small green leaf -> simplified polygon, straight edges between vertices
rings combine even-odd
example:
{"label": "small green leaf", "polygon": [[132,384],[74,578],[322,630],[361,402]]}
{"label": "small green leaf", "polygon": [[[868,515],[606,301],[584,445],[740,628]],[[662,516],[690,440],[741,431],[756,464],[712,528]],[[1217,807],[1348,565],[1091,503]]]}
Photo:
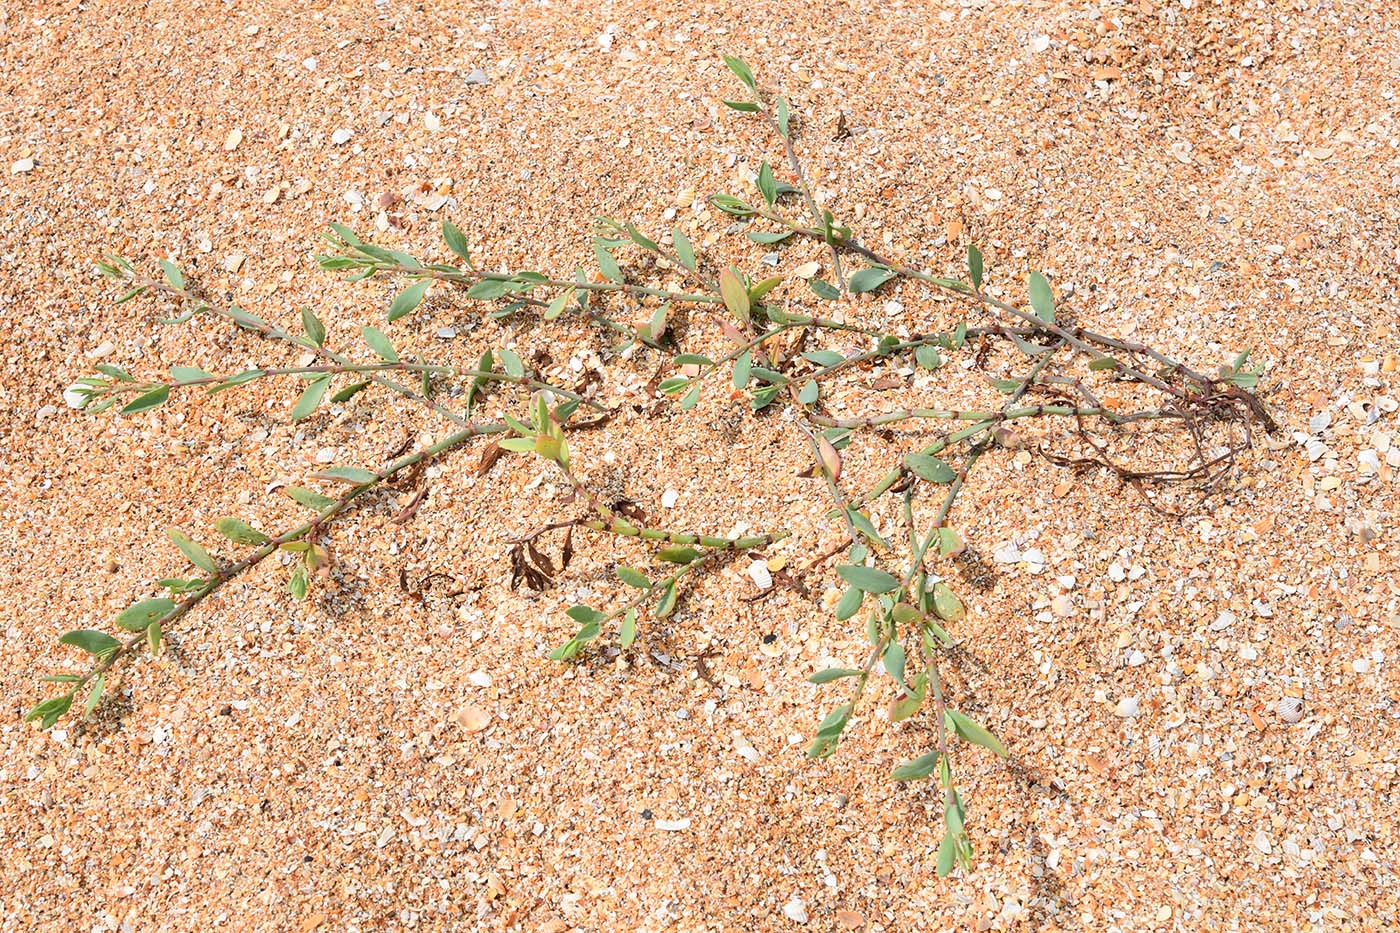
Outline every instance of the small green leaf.
{"label": "small green leaf", "polygon": [[620,646],[624,651],[631,646],[635,640],[636,632],[637,612],[635,608],[628,608],[620,625]]}
{"label": "small green leaf", "polygon": [[304,307],[301,311],[303,329],[307,337],[315,346],[319,347],[323,345],[326,337],[326,330],[324,325],[309,307]]}
{"label": "small green leaf", "polygon": [[824,719],[818,728],[815,738],[808,748],[807,753],[809,757],[816,759],[829,757],[835,750],[840,740],[840,736],[849,721],[853,708],[853,704],[847,703],[838,707]]}
{"label": "small green leaf", "polygon": [[298,399],[290,415],[293,421],[302,420],[312,415],[321,402],[332,381],[331,375],[324,375],[312,381],[302,393]]}
{"label": "small green leaf", "polygon": [[593,247],[596,261],[603,276],[614,283],[624,283],[623,273],[615,259],[605,246],[599,241],[595,239]]}
{"label": "small green leaf", "polygon": [[756,180],[756,185],[765,201],[770,207],[774,205],[777,195],[776,184],[770,164],[764,159]]}
{"label": "small green leaf", "polygon": [[814,404],[818,401],[820,391],[818,383],[814,380],[808,380],[803,386],[799,392],[798,399],[801,404],[808,405]]}
{"label": "small green leaf", "polygon": [[230,517],[218,519],[215,526],[220,533],[236,543],[247,545],[260,545],[265,543],[269,540],[268,536],[239,519]]}
{"label": "small green leaf", "polygon": [[896,640],[891,639],[882,658],[882,663],[887,673],[896,681],[902,684],[905,678],[906,657],[902,645]]}
{"label": "small green leaf", "polygon": [[674,582],[666,585],[663,589],[661,598],[655,610],[655,615],[657,619],[664,619],[668,617],[674,609],[676,604],[678,595],[676,586]]}
{"label": "small green leaf", "polygon": [[761,245],[771,245],[785,240],[792,236],[795,231],[790,230],[786,231],[771,232],[761,231],[751,231],[746,234],[749,239],[754,242]]}
{"label": "small green leaf", "polygon": [[360,381],[349,385],[336,392],[331,398],[331,403],[338,404],[347,401],[362,391],[370,385],[369,381]]}
{"label": "small green leaf", "polygon": [[842,362],[845,358],[841,353],[829,350],[815,350],[805,352],[801,354],[807,360],[821,367],[830,367]]}
{"label": "small green leaf", "polygon": [[779,96],[776,102],[776,121],[780,135],[785,139],[790,139],[790,112],[789,105],[785,97]]}
{"label": "small green leaf", "polygon": [[849,583],[864,592],[876,595],[891,592],[899,588],[899,580],[883,570],[859,565],[849,564],[836,567],[838,574]]}
{"label": "small green leaf", "polygon": [[835,301],[840,297],[840,293],[837,288],[824,280],[815,277],[807,279],[807,283],[810,289],[819,297],[828,301]]}
{"label": "small green leaf", "polygon": [[698,403],[701,392],[701,386],[698,382],[691,389],[682,399],[679,405],[679,409],[687,411],[692,410]]}
{"label": "small green leaf", "polygon": [[850,586],[839,600],[835,608],[836,617],[838,621],[846,621],[859,612],[864,596],[863,592],[859,587]]}
{"label": "small green leaf", "polygon": [[96,369],[100,372],[122,382],[130,383],[135,381],[134,377],[124,369],[110,364],[97,364]]}
{"label": "small green leaf", "polygon": [[739,57],[725,55],[723,59],[725,65],[748,87],[752,90],[756,90],[756,81],[748,65]]}
{"label": "small green leaf", "polygon": [[979,724],[965,715],[954,710],[948,709],[944,711],[950,728],[966,741],[986,748],[992,751],[1000,757],[1007,757],[1009,753],[1003,743],[994,735]]}
{"label": "small green leaf", "polygon": [[217,564],[206,549],[179,530],[173,528],[168,530],[167,535],[187,559],[198,568],[207,572],[213,573],[217,572]]}
{"label": "small green leaf", "polygon": [[928,481],[940,484],[952,483],[957,477],[957,472],[943,460],[931,455],[919,453],[914,453],[906,456],[904,462],[906,467],[917,476]]}
{"label": "small green leaf", "polygon": [[1088,368],[1091,371],[1099,371],[1116,369],[1120,364],[1116,359],[1106,356],[1095,358],[1089,363]]}
{"label": "small green leaf", "polygon": [[857,272],[851,276],[848,285],[850,291],[857,294],[872,292],[897,275],[893,270],[883,266],[871,266]]}
{"label": "small green leaf", "polygon": [[657,554],[658,558],[664,561],[681,564],[688,564],[699,558],[701,554],[698,550],[685,546],[664,548]]}
{"label": "small green leaf", "polygon": [[918,757],[894,769],[890,777],[897,781],[907,781],[922,780],[931,776],[937,767],[939,752],[935,750]]}
{"label": "small green leaf", "polygon": [[921,345],[915,351],[915,359],[919,366],[927,370],[933,371],[939,369],[943,364],[943,359],[937,348],[931,345]]}
{"label": "small green leaf", "polygon": [[295,599],[299,601],[305,600],[309,592],[309,581],[305,564],[299,562],[293,570],[288,582],[288,592]]}
{"label": "small green leaf", "polygon": [[551,301],[543,315],[543,319],[547,321],[551,321],[559,317],[575,294],[575,289],[571,287],[564,290]]}
{"label": "small green leaf", "polygon": [[442,227],[443,238],[450,250],[471,267],[471,260],[466,239],[461,230],[450,221],[444,220]]}
{"label": "small green leaf", "polygon": [[935,614],[945,621],[961,621],[965,616],[965,607],[955,593],[944,583],[934,584],[933,593]]}
{"label": "small green leaf", "polygon": [[532,435],[524,437],[514,437],[505,439],[499,442],[501,448],[512,452],[525,453],[531,453],[536,451],[536,438]]}
{"label": "small green leaf", "polygon": [[651,581],[642,573],[634,569],[624,566],[617,566],[616,572],[621,581],[629,586],[642,589],[649,589],[652,585]]}
{"label": "small green leaf", "polygon": [[24,721],[40,720],[40,729],[47,729],[56,723],[58,719],[67,713],[71,706],[74,694],[70,693],[40,703],[30,710]]}
{"label": "small green leaf", "polygon": [[144,600],[134,604],[121,612],[116,618],[116,624],[125,631],[142,632],[152,623],[160,620],[176,608],[176,603],[164,597]]}
{"label": "small green leaf", "polygon": [[365,342],[387,363],[398,363],[400,359],[399,355],[389,338],[380,330],[372,326],[363,326],[361,330],[361,335]]}
{"label": "small green leaf", "polygon": [[1053,292],[1048,282],[1040,272],[1032,271],[1029,278],[1029,294],[1032,307],[1039,318],[1048,323],[1053,323],[1055,315]]}
{"label": "small green leaf", "polygon": [[94,630],[77,630],[65,634],[58,640],[63,644],[75,646],[97,657],[102,658],[119,649],[121,644],[118,640],[103,632]]}
{"label": "small green leaf", "polygon": [[176,265],[162,258],[159,263],[163,270],[168,283],[175,289],[179,290],[183,290],[185,286],[185,280],[183,274]]}
{"label": "small green leaf", "polygon": [[139,413],[159,406],[169,399],[169,386],[161,386],[153,390],[140,395],[122,409],[120,413],[124,415]]}
{"label": "small green leaf", "polygon": [[501,348],[496,352],[507,375],[517,378],[523,378],[526,370],[522,359],[515,351],[505,348]]}
{"label": "small green leaf", "polygon": [[431,280],[424,278],[409,286],[399,293],[391,304],[387,316],[388,321],[393,322],[414,311],[424,299],[431,284]]}
{"label": "small green leaf", "polygon": [[317,511],[323,511],[335,504],[335,500],[309,489],[298,487],[286,487],[286,494],[299,504]]}
{"label": "small green leaf", "polygon": [[103,695],[105,686],[106,673],[105,671],[95,676],[85,703],[82,715],[82,719],[88,719],[99,703]]}
{"label": "small green leaf", "polygon": [[190,383],[212,378],[212,374],[198,367],[178,366],[172,366],[170,370],[172,377],[181,384]]}
{"label": "small green leaf", "polygon": [[938,848],[936,868],[937,876],[941,878],[946,877],[952,872],[958,848],[956,837],[948,830],[943,837]]}
{"label": "small green leaf", "polygon": [[750,322],[751,306],[748,291],[739,274],[730,266],[721,273],[719,283],[722,298],[726,307],[738,320],[741,324],[746,325]]}
{"label": "small green leaf", "polygon": [[734,110],[742,112],[759,112],[759,104],[748,101],[726,100],[723,101],[724,105]]}
{"label": "small green leaf", "polygon": [[864,672],[858,669],[842,668],[830,668],[817,672],[808,678],[809,682],[817,685],[826,684],[844,678],[862,676]]}
{"label": "small green leaf", "polygon": [[736,389],[744,389],[749,384],[752,366],[752,351],[746,350],[735,359],[733,367],[733,384]]}
{"label": "small green leaf", "polygon": [[683,266],[693,272],[697,270],[697,262],[690,239],[677,227],[672,229],[672,240],[675,251]]}
{"label": "small green leaf", "polygon": [[507,282],[495,279],[481,279],[473,284],[466,293],[467,298],[475,300],[494,300],[502,297],[510,290]]}
{"label": "small green leaf", "polygon": [[983,279],[984,266],[983,255],[975,245],[969,243],[967,253],[967,266],[974,289],[980,289]]}
{"label": "small green leaf", "polygon": [[146,637],[148,649],[153,657],[158,657],[160,654],[163,631],[161,624],[158,622],[153,622],[146,628]]}

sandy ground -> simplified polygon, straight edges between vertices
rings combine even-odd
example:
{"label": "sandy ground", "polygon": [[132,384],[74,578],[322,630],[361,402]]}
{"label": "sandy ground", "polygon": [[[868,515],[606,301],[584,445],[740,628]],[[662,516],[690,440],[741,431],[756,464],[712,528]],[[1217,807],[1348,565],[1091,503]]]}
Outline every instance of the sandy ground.
{"label": "sandy ground", "polygon": [[[313,5],[282,16],[267,3],[7,4],[0,8],[0,308],[4,315],[0,670],[0,929],[576,930],[839,930],[1386,929],[1397,914],[1397,418],[1400,16],[1392,3],[787,3]],[[786,592],[757,604],[740,566],[704,580],[665,627],[645,627],[629,663],[598,654],[570,669],[542,657],[573,630],[561,610],[577,598],[615,599],[614,542],[583,537],[571,570],[543,595],[509,591],[505,541],[569,507],[541,464],[516,457],[480,478],[470,450],[432,467],[432,496],[412,524],[394,525],[385,500],[338,527],[336,584],[295,605],[272,567],[228,588],[173,635],[165,659],[137,661],[98,720],[41,733],[20,718],[43,695],[37,677],[75,663],[58,633],[99,625],[180,565],[162,530],[208,531],[221,514],[280,528],[295,511],[269,484],[305,475],[322,449],[341,463],[374,463],[403,439],[442,430],[409,405],[368,395],[340,415],[289,426],[287,383],[172,404],[144,418],[90,417],[62,405],[61,389],[101,359],[150,374],[176,363],[231,370],[295,355],[212,324],[167,328],[157,301],[115,306],[90,261],[111,248],[145,264],[170,256],[215,292],[285,324],[313,304],[345,347],[359,324],[381,322],[388,285],[347,286],[314,269],[315,234],[334,219],[371,231],[383,192],[414,193],[384,241],[441,256],[435,225],[450,215],[490,266],[568,271],[588,257],[589,216],[600,211],[660,226],[666,211],[739,263],[759,257],[697,198],[731,190],[777,149],[756,125],[718,107],[735,85],[716,60],[737,51],[792,98],[814,182],[868,240],[930,268],[954,271],[969,233],[1009,289],[1033,266],[1049,271],[1082,322],[1164,346],[1205,368],[1252,347],[1285,431],[1245,458],[1240,485],[1189,522],[1161,521],[1112,481],[1002,455],[976,473],[956,519],[986,567],[960,583],[970,606],[950,689],[1014,750],[1011,765],[975,751],[962,756],[977,869],[944,881],[933,874],[941,813],[936,787],[890,783],[889,768],[927,748],[927,722],[887,723],[887,685],[832,760],[808,761],[802,745],[837,694],[803,681],[828,658],[856,662],[863,634],[820,605],[832,573],[808,601]],[[674,525],[797,531],[777,552],[796,560],[833,535],[799,435],[719,396],[685,417],[628,415],[577,442],[584,477],[660,512],[664,490],[675,489]],[[594,332],[481,320],[479,307],[443,297],[393,333],[425,354],[465,362],[490,345],[565,358],[606,344]],[[948,320],[952,307],[908,286],[859,305],[860,314],[917,328]],[[1043,551],[1046,568],[991,558],[1006,542]],[[899,444],[850,461],[874,476]],[[703,346],[716,329],[693,315],[688,329]],[[651,369],[637,361],[615,377],[644,383]],[[1049,609],[1070,576],[1068,615]]]}

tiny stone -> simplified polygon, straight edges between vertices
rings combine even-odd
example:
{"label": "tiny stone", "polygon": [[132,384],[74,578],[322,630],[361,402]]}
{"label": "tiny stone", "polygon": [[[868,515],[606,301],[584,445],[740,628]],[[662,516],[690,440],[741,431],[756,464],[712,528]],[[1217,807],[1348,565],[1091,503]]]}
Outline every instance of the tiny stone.
{"label": "tiny stone", "polygon": [[1052,599],[1050,605],[1051,610],[1055,615],[1063,618],[1072,615],[1074,611],[1072,598],[1066,594],[1062,594]]}
{"label": "tiny stone", "polygon": [[1264,831],[1260,830],[1256,834],[1254,838],[1254,845],[1256,849],[1265,854],[1270,854],[1272,851],[1272,845],[1268,837]]}
{"label": "tiny stone", "polygon": [[223,146],[224,150],[230,152],[236,149],[243,139],[243,132],[239,129],[235,128],[227,133]]}
{"label": "tiny stone", "polygon": [[436,334],[439,338],[446,339],[451,339],[456,336],[456,332],[455,328],[449,327],[442,327],[437,329]]}
{"label": "tiny stone", "polygon": [[656,820],[654,824],[656,828],[665,831],[683,831],[688,829],[692,823],[689,817],[676,820]]}
{"label": "tiny stone", "polygon": [[679,494],[676,490],[668,489],[663,492],[661,500],[662,507],[668,509],[673,508],[679,498]]}
{"label": "tiny stone", "polygon": [[341,145],[349,141],[353,135],[353,131],[343,128],[333,132],[331,140],[334,145]]}
{"label": "tiny stone", "polygon": [[1120,718],[1132,718],[1138,716],[1140,711],[1140,701],[1138,697],[1134,696],[1126,697],[1119,701],[1114,710],[1114,714]]}
{"label": "tiny stone", "polygon": [[489,673],[481,672],[474,672],[469,675],[468,680],[473,686],[482,687],[489,687],[492,683],[492,678]]}
{"label": "tiny stone", "polygon": [[773,584],[772,576],[765,562],[756,560],[750,564],[747,572],[757,587],[763,590],[771,588]]}
{"label": "tiny stone", "polygon": [[330,447],[318,449],[315,458],[317,463],[330,463],[335,459],[336,453],[336,448]]}
{"label": "tiny stone", "polygon": [[34,169],[35,163],[33,158],[25,158],[15,161],[12,165],[10,169],[11,174],[21,174],[30,172]]}
{"label": "tiny stone", "polygon": [[794,896],[783,908],[784,915],[795,922],[800,924],[804,924],[808,922],[808,915],[805,903],[800,897]]}
{"label": "tiny stone", "polygon": [[87,357],[91,359],[99,359],[111,355],[116,349],[114,345],[111,341],[105,341],[95,348],[87,352]]}
{"label": "tiny stone", "polygon": [[489,83],[489,78],[485,71],[480,68],[475,68],[465,79],[465,83],[469,85],[484,85]]}

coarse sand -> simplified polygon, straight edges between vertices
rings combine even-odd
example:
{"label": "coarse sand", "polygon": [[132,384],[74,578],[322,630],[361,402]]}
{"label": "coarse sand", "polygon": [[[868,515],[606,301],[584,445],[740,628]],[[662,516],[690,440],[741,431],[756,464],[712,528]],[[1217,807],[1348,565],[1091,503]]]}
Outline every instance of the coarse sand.
{"label": "coarse sand", "polygon": [[[1397,918],[1400,583],[1396,556],[1399,419],[1400,6],[1390,2],[1078,2],[422,3],[11,3],[0,6],[1,527],[0,930],[1383,930]],[[297,508],[273,488],[320,463],[366,464],[445,429],[412,404],[369,392],[333,415],[291,423],[289,381],[175,401],[142,417],[90,416],[63,405],[62,389],[103,361],[150,376],[178,364],[223,371],[295,362],[296,353],[205,320],[165,326],[171,305],[143,298],[118,306],[92,260],[113,249],[143,266],[169,257],[210,291],[288,326],[312,305],[342,346],[383,318],[391,286],[342,282],[314,267],[318,232],[335,220],[417,255],[441,257],[440,221],[460,224],[484,266],[565,273],[586,262],[593,214],[686,229],[706,251],[753,269],[765,250],[734,236],[704,197],[750,189],[759,160],[782,154],[759,124],[720,105],[736,90],[719,55],[737,53],[792,100],[806,167],[821,198],[881,251],[951,274],[972,237],[1007,297],[1041,268],[1081,323],[1156,345],[1208,370],[1251,348],[1282,431],[1257,437],[1233,484],[1185,522],[1161,517],[1113,479],[1006,452],[984,459],[958,505],[954,522],[981,563],[955,579],[969,606],[947,674],[953,698],[1008,743],[1010,762],[972,748],[959,756],[976,869],[940,880],[933,871],[943,814],[936,784],[891,782],[890,769],[930,747],[927,717],[891,725],[883,682],[830,760],[805,758],[805,742],[841,693],[805,678],[833,661],[858,665],[865,633],[833,618],[834,572],[758,602],[743,560],[702,579],[666,624],[646,623],[627,656],[602,646],[571,667],[543,657],[574,630],[566,606],[619,599],[613,561],[645,562],[643,546],[578,534],[573,565],[544,593],[509,589],[508,540],[570,510],[565,489],[537,458],[509,457],[480,477],[474,449],[438,461],[424,474],[431,493],[411,522],[389,521],[403,501],[381,500],[335,526],[336,579],[298,604],[270,565],[229,586],[173,631],[165,657],[131,663],[98,718],[41,731],[21,721],[50,674],[78,663],[58,634],[109,620],[180,566],[165,528],[207,535],[223,514],[283,528]],[[719,392],[690,413],[638,406],[574,442],[581,475],[681,527],[795,532],[765,556],[798,561],[835,539],[804,440],[781,415],[757,417]],[[558,369],[608,349],[596,328],[486,319],[479,305],[442,293],[390,332],[420,354],[469,365],[484,348],[509,345]],[[847,313],[908,331],[947,324],[958,307],[907,283],[854,302]],[[609,369],[604,393],[637,395],[661,358],[640,354]],[[907,443],[895,435],[848,459],[851,477],[876,476]],[[719,347],[717,327],[691,312],[686,340]],[[811,243],[784,248],[781,270],[827,257]]]}

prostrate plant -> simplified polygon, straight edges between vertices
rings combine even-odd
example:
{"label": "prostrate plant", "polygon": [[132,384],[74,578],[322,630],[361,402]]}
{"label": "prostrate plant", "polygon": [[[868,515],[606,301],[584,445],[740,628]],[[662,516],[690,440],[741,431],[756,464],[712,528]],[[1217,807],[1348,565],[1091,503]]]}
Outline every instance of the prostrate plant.
{"label": "prostrate plant", "polygon": [[[932,706],[933,747],[892,772],[901,782],[937,777],[943,789],[945,829],[938,857],[939,874],[973,863],[964,800],[956,782],[955,739],[1006,756],[1003,742],[952,703],[938,665],[967,611],[942,570],[965,549],[949,518],[974,466],[993,449],[1027,447],[1013,425],[1023,421],[1064,422],[1069,450],[1055,450],[1049,436],[1032,450],[1052,462],[1079,468],[1104,468],[1135,487],[1180,483],[1204,494],[1221,486],[1256,424],[1275,426],[1254,391],[1261,369],[1249,368],[1247,352],[1209,376],[1149,346],[1085,330],[1059,312],[1048,279],[1032,271],[1024,309],[985,292],[985,258],[974,245],[966,251],[966,281],[928,274],[875,253],[815,200],[795,149],[796,115],[785,98],[765,95],[744,61],[724,59],[748,94],[725,105],[763,119],[782,143],[791,183],[763,161],[755,179],[761,204],[719,193],[709,203],[745,223],[748,240],[770,247],[801,239],[820,240],[830,257],[834,283],[810,276],[807,284],[819,300],[835,303],[908,279],[965,300],[969,315],[946,331],[902,336],[833,316],[798,314],[771,296],[784,280],[705,263],[681,228],[653,237],[629,222],[598,217],[591,245],[597,274],[581,267],[566,275],[479,269],[459,228],[444,222],[444,242],[461,264],[431,263],[362,239],[346,227],[334,224],[319,266],[361,280],[387,275],[406,282],[387,310],[389,323],[407,318],[436,290],[487,303],[493,318],[532,314],[543,327],[565,316],[583,318],[643,353],[670,353],[670,314],[679,305],[713,313],[691,322],[717,325],[731,348],[718,358],[678,352],[658,390],[686,411],[723,375],[759,413],[782,400],[813,453],[809,476],[821,478],[842,533],[795,573],[800,578],[845,551],[834,573],[846,586],[834,612],[840,621],[863,614],[869,650],[859,667],[822,670],[809,679],[817,684],[851,681],[850,694],[821,721],[807,754],[822,759],[835,752],[880,667],[898,691],[888,716],[896,723]],[[304,381],[290,416],[301,420],[377,386],[420,404],[454,426],[442,440],[374,469],[335,467],[312,475],[330,493],[292,486],[286,493],[314,514],[309,521],[273,534],[235,517],[219,520],[215,529],[243,552],[236,559],[217,556],[179,529],[168,536],[199,575],[157,581],[170,595],[139,601],[114,620],[125,641],[98,630],[71,631],[59,640],[93,656],[87,672],[49,676],[68,689],[33,708],[28,717],[49,728],[84,694],[84,717],[93,714],[115,667],[145,644],[155,654],[170,627],[225,584],[279,551],[296,555],[287,588],[299,600],[332,563],[324,542],[339,515],[389,482],[412,482],[424,465],[486,435],[494,438],[481,456],[483,472],[506,453],[541,457],[559,471],[581,513],[551,521],[511,544],[512,585],[543,589],[569,565],[576,529],[657,543],[656,559],[671,569],[652,574],[619,564],[617,578],[637,594],[611,610],[578,604],[567,611],[579,630],[548,657],[569,662],[614,626],[621,651],[632,648],[643,611],[663,620],[675,610],[685,578],[711,570],[732,553],[768,548],[782,533],[729,538],[647,527],[630,503],[609,504],[578,476],[567,433],[602,422],[612,413],[589,393],[552,384],[508,348],[487,350],[472,369],[409,358],[378,327],[361,328],[368,362],[327,347],[327,326],[308,308],[298,335],[236,306],[209,302],[175,265],[162,261],[163,277],[144,278],[128,260],[110,256],[97,268],[126,287],[118,303],[149,293],[175,300],[184,312],[172,322],[211,317],[315,355],[315,365],[261,367],[223,374],[173,366],[169,378],[140,378],[108,364],[70,389],[70,398],[93,413],[124,403],[121,414],[147,412],[188,391],[220,392],[270,378]],[[917,407],[843,418],[828,411],[831,385],[841,376],[912,363],[927,372],[976,375],[987,371],[994,357],[1013,360],[1012,373],[986,377],[1004,401],[977,409]],[[868,490],[843,486],[843,450],[874,432],[931,421],[950,421],[950,429],[900,459]],[[473,421],[473,409],[491,389],[515,390],[522,415],[491,422]],[[884,495],[896,496],[906,533],[902,542],[882,535],[869,510]],[[869,344],[858,353],[804,346],[831,331]],[[1175,466],[1158,470],[1135,465],[1150,444],[1178,454]],[[623,323],[608,304],[625,301],[651,308],[644,325]],[[690,292],[642,284],[655,269],[685,276]],[[927,491],[938,494],[931,519],[920,528],[914,503]],[[543,535],[563,531],[558,564],[538,546]],[[945,367],[946,356],[970,352],[970,367]],[[422,501],[422,489],[395,519],[410,520]],[[863,264],[847,276],[845,258]]]}

